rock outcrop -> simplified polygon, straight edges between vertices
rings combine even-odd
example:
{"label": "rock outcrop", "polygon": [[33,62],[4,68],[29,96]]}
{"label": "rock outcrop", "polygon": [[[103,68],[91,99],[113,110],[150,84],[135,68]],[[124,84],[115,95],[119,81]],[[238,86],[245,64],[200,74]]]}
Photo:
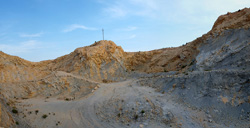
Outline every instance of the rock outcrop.
{"label": "rock outcrop", "polygon": [[116,46],[115,42],[109,41],[100,41],[95,43],[90,46],[79,48],[78,48],[73,52],[68,55],[66,55],[55,60],[50,64],[52,68],[52,70],[58,71],[63,71],[79,75],[86,78],[98,81],[106,80],[107,79],[113,81],[117,81],[125,78],[127,69],[126,68],[124,62],[125,64],[125,54],[126,54],[120,46]]}
{"label": "rock outcrop", "polygon": [[242,29],[240,28],[248,29],[250,26],[249,24],[250,20],[250,15],[249,8],[243,8],[245,9],[239,10],[236,12],[232,13],[228,12],[227,14],[223,15],[222,15],[218,18],[214,24],[214,25],[212,29],[213,32],[218,32],[229,29]]}

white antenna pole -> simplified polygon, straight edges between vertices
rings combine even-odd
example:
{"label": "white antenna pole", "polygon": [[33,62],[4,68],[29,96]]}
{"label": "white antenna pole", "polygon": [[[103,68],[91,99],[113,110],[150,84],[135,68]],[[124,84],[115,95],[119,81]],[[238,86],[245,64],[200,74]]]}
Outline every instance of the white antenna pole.
{"label": "white antenna pole", "polygon": [[104,29],[102,29],[103,39],[104,41]]}

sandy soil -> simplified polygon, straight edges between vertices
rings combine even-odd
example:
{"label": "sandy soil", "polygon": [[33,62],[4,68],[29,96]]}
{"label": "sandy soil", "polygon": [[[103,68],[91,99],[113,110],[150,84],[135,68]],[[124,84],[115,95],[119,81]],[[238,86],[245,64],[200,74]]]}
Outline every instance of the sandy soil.
{"label": "sandy soil", "polygon": [[[91,128],[104,127],[108,128],[113,127],[162,127],[205,127],[216,126],[216,124],[208,123],[205,113],[199,110],[194,110],[177,103],[168,98],[166,94],[162,94],[149,87],[139,86],[136,80],[128,80],[123,82],[104,84],[100,84],[100,88],[99,88],[89,95],[78,100],[71,101],[59,100],[56,97],[47,99],[43,98],[37,98],[24,100],[20,100],[19,106],[21,113],[18,115],[28,124],[32,127],[40,128],[49,127],[73,127],[77,128],[86,127]],[[138,114],[138,119],[134,118],[134,113]],[[47,115],[47,117],[43,119],[42,115]],[[120,110],[115,106],[120,106]],[[118,114],[122,111],[122,116]],[[144,113],[140,113],[143,109]]]}

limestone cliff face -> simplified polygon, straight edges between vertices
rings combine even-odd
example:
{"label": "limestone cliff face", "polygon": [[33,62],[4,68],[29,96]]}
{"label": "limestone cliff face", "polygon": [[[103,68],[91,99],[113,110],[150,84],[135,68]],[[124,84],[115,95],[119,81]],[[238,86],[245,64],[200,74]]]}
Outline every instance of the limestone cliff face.
{"label": "limestone cliff face", "polygon": [[200,45],[198,49],[200,52],[196,57],[197,62],[196,66],[198,70],[203,70],[226,69],[236,69],[245,70],[249,68],[250,64],[250,55],[248,51],[250,50],[250,9],[246,8],[233,13],[229,13],[225,15],[220,16],[215,23],[212,29],[209,33],[205,35],[206,37]]}
{"label": "limestone cliff face", "polygon": [[104,40],[106,41],[100,41],[95,43],[90,46],[79,48],[78,48],[73,52],[68,55],[66,55],[55,60],[50,64],[53,70],[58,70],[68,72],[79,75],[86,78],[92,79],[97,81],[101,81],[107,79],[114,81],[118,78],[122,78],[126,76],[126,68],[124,62],[126,54],[120,46],[115,46],[117,45],[113,42]]}
{"label": "limestone cliff face", "polygon": [[250,64],[250,56],[249,52],[250,48],[250,28],[246,29],[232,29],[226,30],[220,33],[214,33],[215,37],[209,37],[199,48],[200,52],[196,57],[197,62],[196,65],[197,70],[206,70],[231,69],[244,70],[249,68]]}
{"label": "limestone cliff face", "polygon": [[195,61],[194,59],[198,52],[196,44],[197,41],[195,41],[191,44],[187,44],[183,46],[174,48],[166,48],[152,51],[144,52],[127,53],[127,57],[126,64],[127,68],[130,69],[141,72],[154,73],[159,72],[178,71],[184,71],[188,67]]}
{"label": "limestone cliff face", "polygon": [[250,8],[245,8],[245,9],[237,11],[233,13],[229,13],[221,16],[217,19],[211,31],[204,35],[191,42],[186,44],[186,45],[174,48],[168,48],[150,51],[146,52],[142,52],[128,53],[127,60],[127,67],[134,70],[139,71],[152,73],[153,72],[159,72],[178,71],[182,72],[186,71],[201,70],[226,69],[247,69],[250,65],[250,55],[248,51],[250,50]]}
{"label": "limestone cliff face", "polygon": [[38,63],[30,62],[15,56],[11,56],[6,54],[2,52],[0,52],[0,83],[16,82],[33,80],[40,79],[49,74],[48,70],[46,67],[49,61],[39,62]]}
{"label": "limestone cliff face", "polygon": [[250,19],[250,13],[249,8],[246,8],[242,10],[239,10],[233,13],[228,13],[230,12],[226,13],[228,14],[222,15],[218,18],[214,24],[213,29],[212,27],[212,31],[217,32],[229,29],[235,29],[246,28],[246,29],[250,27],[250,23],[249,25]]}

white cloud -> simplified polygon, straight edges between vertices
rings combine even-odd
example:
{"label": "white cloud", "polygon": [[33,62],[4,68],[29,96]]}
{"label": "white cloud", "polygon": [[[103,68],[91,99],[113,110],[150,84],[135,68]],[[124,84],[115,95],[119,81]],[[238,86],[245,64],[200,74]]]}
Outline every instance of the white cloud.
{"label": "white cloud", "polygon": [[131,39],[136,38],[136,35],[134,34],[132,35],[127,39]]}
{"label": "white cloud", "polygon": [[223,13],[229,12],[232,11],[236,11],[245,7],[249,7],[250,5],[250,1],[248,0],[208,0],[210,1],[204,0],[194,0],[191,2],[188,0],[180,0],[179,6],[189,13],[191,12],[196,13],[197,11],[198,10],[204,12],[216,13],[220,15]]}
{"label": "white cloud", "polygon": [[43,35],[45,33],[41,32],[40,33],[30,34],[23,34],[25,33],[21,34],[20,33],[20,37],[39,37]]}
{"label": "white cloud", "polygon": [[104,6],[104,10],[105,10],[108,16],[117,18],[133,16],[141,16],[165,22],[167,21],[174,22],[184,22],[195,24],[207,24],[215,21],[218,16],[224,14],[228,12],[236,11],[245,7],[250,7],[250,0],[195,0],[189,1],[191,0],[180,0],[176,1],[168,0],[120,0],[115,2],[111,1],[104,3],[103,1]]}
{"label": "white cloud", "polygon": [[116,29],[119,31],[133,31],[139,28],[135,27],[136,26],[130,26],[126,28]]}
{"label": "white cloud", "polygon": [[135,34],[133,34],[131,35],[122,36],[120,35],[116,36],[118,35],[114,35],[110,38],[113,38],[111,39],[115,41],[128,40],[133,39],[137,37],[137,35]]}
{"label": "white cloud", "polygon": [[110,16],[115,17],[123,17],[127,15],[128,11],[120,5],[114,5],[116,6],[112,6],[104,9],[104,13],[105,11],[109,16],[109,14],[113,14]]}
{"label": "white cloud", "polygon": [[159,9],[158,4],[159,4],[163,3],[161,1],[163,0],[118,0],[120,1],[110,2],[106,2],[106,3],[102,1],[101,4],[104,4],[104,11],[106,15],[116,18],[119,18],[133,15],[140,16],[154,16],[155,11]]}
{"label": "white cloud", "polygon": [[30,41],[22,42],[20,43],[16,45],[17,44],[13,45],[15,44],[12,45],[8,44],[0,44],[0,50],[5,52],[9,54],[15,54],[24,53],[31,52],[33,50],[40,48],[39,44],[41,44],[38,41],[34,40],[28,40]]}
{"label": "white cloud", "polygon": [[83,25],[75,24],[70,25],[68,28],[67,28],[62,31],[65,32],[69,32],[73,31],[77,29],[90,30],[96,30],[98,29],[94,28],[87,27]]}

